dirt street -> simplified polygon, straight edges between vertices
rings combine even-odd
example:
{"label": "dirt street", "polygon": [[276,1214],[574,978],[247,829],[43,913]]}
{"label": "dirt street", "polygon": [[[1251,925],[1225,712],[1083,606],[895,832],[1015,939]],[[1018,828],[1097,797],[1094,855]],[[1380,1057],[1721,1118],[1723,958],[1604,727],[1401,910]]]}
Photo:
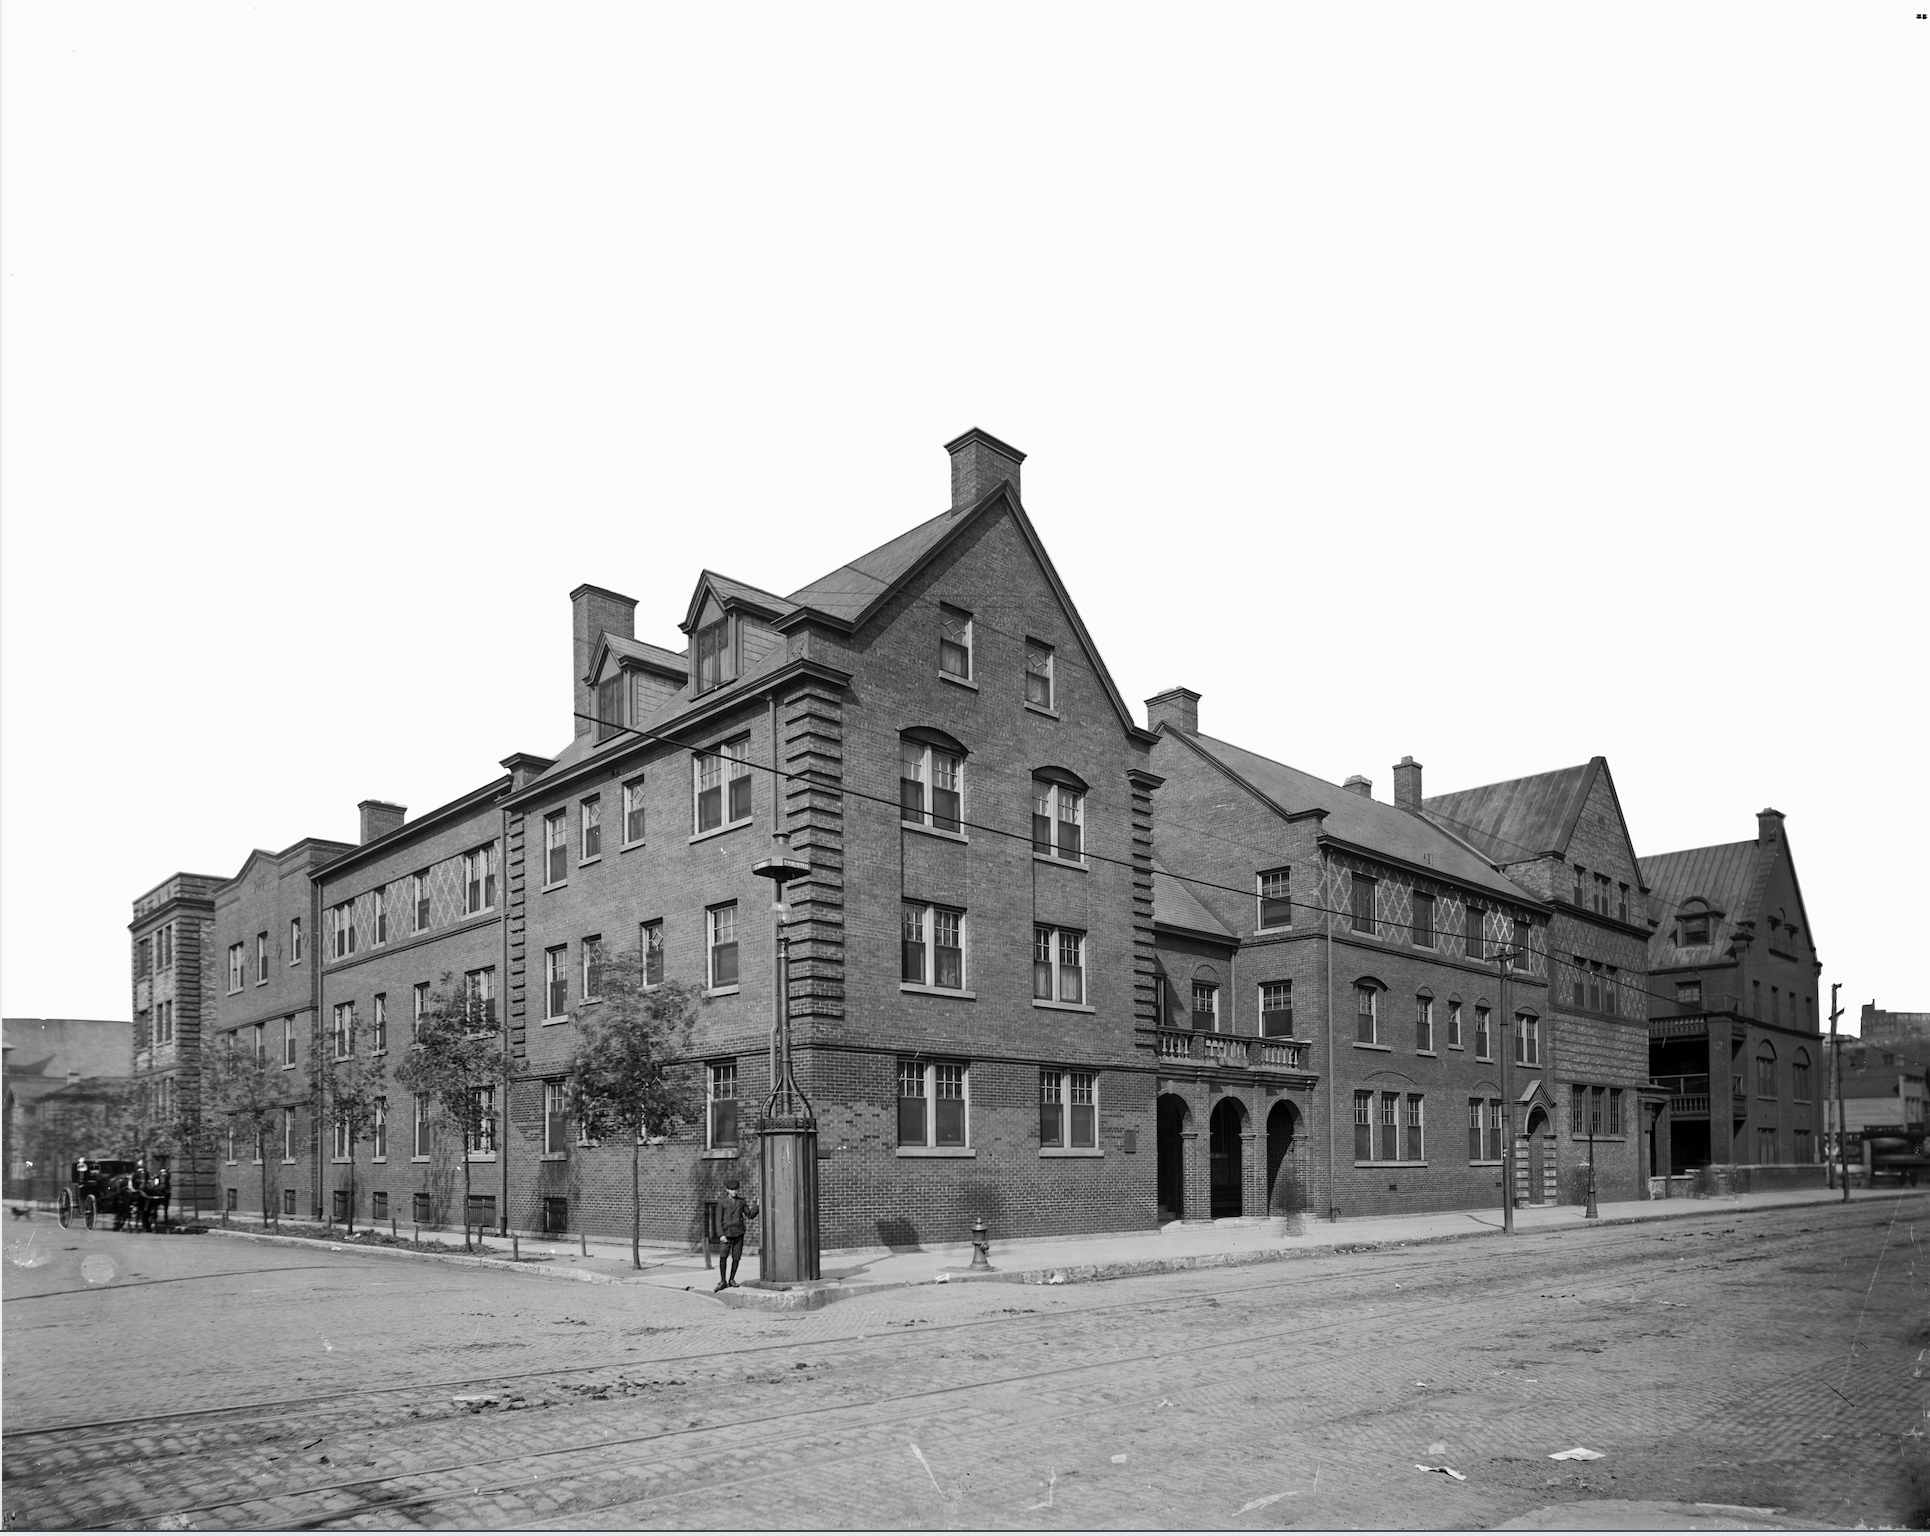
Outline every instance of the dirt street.
{"label": "dirt street", "polygon": [[[5,1513],[10,1527],[308,1528],[671,1527],[1489,1527],[1531,1516],[1544,1522],[1620,1524],[1631,1500],[1713,1505],[1709,1525],[1930,1523],[1930,1310],[1919,1266],[1930,1198],[1911,1192],[1888,1201],[1746,1213],[1710,1201],[1707,1217],[1405,1247],[1100,1284],[919,1286],[800,1315],[726,1311],[706,1293],[568,1283],[407,1260],[202,1238],[10,1229],[5,1274]],[[1600,1460],[1550,1460],[1579,1446]]]}

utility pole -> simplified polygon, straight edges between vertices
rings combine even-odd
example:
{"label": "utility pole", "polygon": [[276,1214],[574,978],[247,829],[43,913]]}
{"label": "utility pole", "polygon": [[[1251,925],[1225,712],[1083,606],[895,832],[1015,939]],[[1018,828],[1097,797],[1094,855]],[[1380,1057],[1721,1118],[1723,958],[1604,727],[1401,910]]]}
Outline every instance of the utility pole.
{"label": "utility pole", "polygon": [[1832,983],[1830,1009],[1832,1072],[1835,1083],[1836,1115],[1836,1162],[1841,1163],[1843,1200],[1847,1203],[1850,1198],[1843,1088],[1841,1066],[1841,1042],[1838,1031],[1838,1020],[1842,1012],[1837,1001],[1840,984]]}
{"label": "utility pole", "polygon": [[1501,1036],[1500,1065],[1503,1142],[1502,1181],[1503,1230],[1505,1235],[1512,1235],[1515,1229],[1514,1210],[1515,1186],[1514,1170],[1515,1152],[1514,1146],[1511,1068],[1513,1054],[1519,1047],[1510,1011],[1509,982],[1516,952],[1510,943],[1498,948],[1497,955],[1500,972],[1500,1018],[1498,1022]]}

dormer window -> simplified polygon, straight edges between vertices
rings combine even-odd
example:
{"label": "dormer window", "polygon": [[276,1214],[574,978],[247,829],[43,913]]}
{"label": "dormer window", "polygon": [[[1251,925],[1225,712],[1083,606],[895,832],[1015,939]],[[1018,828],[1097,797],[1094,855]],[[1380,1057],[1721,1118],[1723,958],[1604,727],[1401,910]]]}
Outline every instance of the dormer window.
{"label": "dormer window", "polygon": [[971,613],[941,604],[940,674],[964,681],[972,681],[972,618]]}
{"label": "dormer window", "polygon": [[717,614],[696,631],[693,647],[696,666],[696,692],[701,694],[735,678],[737,670],[729,615],[714,611],[714,605],[706,604],[706,615]]}
{"label": "dormer window", "polygon": [[619,673],[603,680],[598,686],[595,710],[598,742],[602,742],[619,733],[625,726],[624,713],[625,693],[623,676]]}
{"label": "dormer window", "polygon": [[1685,947],[1709,944],[1710,936],[1709,914],[1705,911],[1691,911],[1684,914],[1682,920],[1682,943]]}

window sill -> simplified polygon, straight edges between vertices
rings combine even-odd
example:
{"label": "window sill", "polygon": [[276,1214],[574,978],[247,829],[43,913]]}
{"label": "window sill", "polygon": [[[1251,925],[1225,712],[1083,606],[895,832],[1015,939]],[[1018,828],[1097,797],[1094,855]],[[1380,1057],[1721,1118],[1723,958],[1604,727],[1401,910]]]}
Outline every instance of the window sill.
{"label": "window sill", "polygon": [[716,1160],[721,1161],[736,1160],[739,1156],[739,1147],[717,1147],[704,1149],[700,1154],[700,1159],[708,1161]]}
{"label": "window sill", "polygon": [[901,1145],[894,1150],[897,1158],[976,1158],[976,1148],[965,1147],[906,1146]]}
{"label": "window sill", "polygon": [[337,1166],[346,1166],[353,1162],[352,1158],[337,1156],[331,1156],[331,1164]]}
{"label": "window sill", "polygon": [[386,1165],[389,1158],[385,1155],[371,1157],[372,1164]]}
{"label": "window sill", "polygon": [[1256,938],[1290,933],[1294,930],[1292,924],[1257,927],[1253,932]]}
{"label": "window sill", "polygon": [[539,1155],[539,1162],[565,1162],[568,1158],[567,1152],[546,1152]]}
{"label": "window sill", "polygon": [[1023,702],[1023,706],[1027,711],[1056,720],[1063,718],[1060,712],[1054,708],[1039,705],[1027,700]]}
{"label": "window sill", "polygon": [[687,841],[692,844],[724,835],[752,825],[755,817],[747,817],[692,835]]}
{"label": "window sill", "polygon": [[1451,1044],[1446,1048],[1450,1051],[1460,1052],[1466,1049],[1462,1046],[1457,1044]]}
{"label": "window sill", "polygon": [[965,678],[961,678],[949,673],[941,671],[938,675],[940,681],[975,692],[980,691],[977,683]]}
{"label": "window sill", "polygon": [[427,1164],[431,1162],[432,1158],[426,1155],[413,1155],[408,1161],[418,1164]]}
{"label": "window sill", "polygon": [[703,994],[706,999],[711,998],[737,995],[741,990],[741,985],[737,983],[732,983],[721,986],[706,988]]}
{"label": "window sill", "polygon": [[1439,1053],[1430,1049],[1417,1049],[1415,1054],[1420,1057],[1438,1058]]}
{"label": "window sill", "polygon": [[563,1024],[570,1022],[570,1016],[566,1014],[558,1016],[546,1016],[540,1022],[544,1027]]}
{"label": "window sill", "polygon": [[1090,1014],[1096,1013],[1096,1007],[1092,1005],[1034,998],[1031,1003],[1034,1008],[1057,1011],[1066,1011]]}
{"label": "window sill", "polygon": [[280,1069],[284,1071],[289,1071],[293,1070],[297,1064],[293,1062],[286,1062],[282,1064]]}
{"label": "window sill", "polygon": [[1043,1158],[1099,1158],[1105,1155],[1102,1148],[1081,1148],[1041,1147],[1039,1155]]}
{"label": "window sill", "polygon": [[1501,1168],[1505,1165],[1502,1159],[1471,1159],[1467,1166],[1481,1168]]}
{"label": "window sill", "polygon": [[540,892],[548,892],[565,888],[568,883],[567,877],[562,880],[543,883],[540,888]]}
{"label": "window sill", "polygon": [[[1624,1133],[1612,1133],[1596,1132],[1591,1139],[1596,1143],[1625,1143],[1629,1137]],[[1584,1131],[1570,1131],[1569,1136],[1572,1143],[1586,1145],[1590,1139],[1589,1134]]]}
{"label": "window sill", "polygon": [[901,982],[899,988],[901,993],[916,994],[970,1000],[975,1000],[976,992],[967,990],[943,988],[922,984]]}
{"label": "window sill", "polygon": [[1391,1054],[1392,1050],[1390,1046],[1374,1043],[1357,1041],[1353,1043],[1353,1048],[1387,1053]]}
{"label": "window sill", "polygon": [[955,832],[922,823],[901,819],[900,825],[903,830],[917,832],[927,836],[965,844],[969,844],[971,838],[962,832]]}
{"label": "window sill", "polygon": [[299,1160],[292,1158],[284,1158],[280,1160],[280,1166],[287,1167],[291,1167],[298,1166]]}
{"label": "window sill", "polygon": [[1378,1170],[1383,1169],[1415,1168],[1424,1169],[1430,1166],[1426,1160],[1380,1160],[1366,1161],[1356,1160],[1354,1166],[1358,1169]]}
{"label": "window sill", "polygon": [[623,853],[648,846],[646,840],[639,839],[634,841],[623,843],[619,849],[619,853]]}
{"label": "window sill", "polygon": [[588,865],[601,862],[602,856],[601,853],[579,858],[577,866],[578,870]]}
{"label": "window sill", "polygon": [[1055,854],[1041,854],[1035,848],[1032,855],[1035,862],[1040,862],[1084,873],[1089,871],[1090,867],[1084,859],[1068,859]]}
{"label": "window sill", "polygon": [[493,1152],[470,1152],[465,1159],[470,1163],[494,1163],[497,1159],[497,1154]]}

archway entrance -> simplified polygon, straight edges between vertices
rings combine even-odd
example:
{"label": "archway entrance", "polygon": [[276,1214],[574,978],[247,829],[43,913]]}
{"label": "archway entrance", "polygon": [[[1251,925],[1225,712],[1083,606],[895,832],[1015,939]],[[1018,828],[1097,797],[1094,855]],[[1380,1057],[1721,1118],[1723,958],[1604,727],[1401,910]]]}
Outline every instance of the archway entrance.
{"label": "archway entrance", "polygon": [[1526,1164],[1527,1174],[1526,1203],[1537,1205],[1547,1203],[1547,1172],[1548,1117],[1540,1106],[1535,1106],[1529,1113],[1526,1130],[1527,1150]]}
{"label": "archway entrance", "polygon": [[1275,1104],[1267,1117],[1267,1169],[1268,1213],[1274,1215],[1286,1215],[1304,1210],[1306,1197],[1295,1156],[1300,1117],[1296,1107],[1283,1100]]}
{"label": "archway entrance", "polygon": [[1189,1111],[1185,1101],[1176,1095],[1163,1094],[1156,1101],[1156,1195],[1161,1223],[1181,1219],[1185,1215],[1182,1135],[1189,1117]]}
{"label": "archway entrance", "polygon": [[1222,1097],[1210,1116],[1210,1170],[1211,1216],[1216,1219],[1243,1215],[1242,1184],[1242,1132],[1245,1121],[1244,1108],[1237,1099]]}

